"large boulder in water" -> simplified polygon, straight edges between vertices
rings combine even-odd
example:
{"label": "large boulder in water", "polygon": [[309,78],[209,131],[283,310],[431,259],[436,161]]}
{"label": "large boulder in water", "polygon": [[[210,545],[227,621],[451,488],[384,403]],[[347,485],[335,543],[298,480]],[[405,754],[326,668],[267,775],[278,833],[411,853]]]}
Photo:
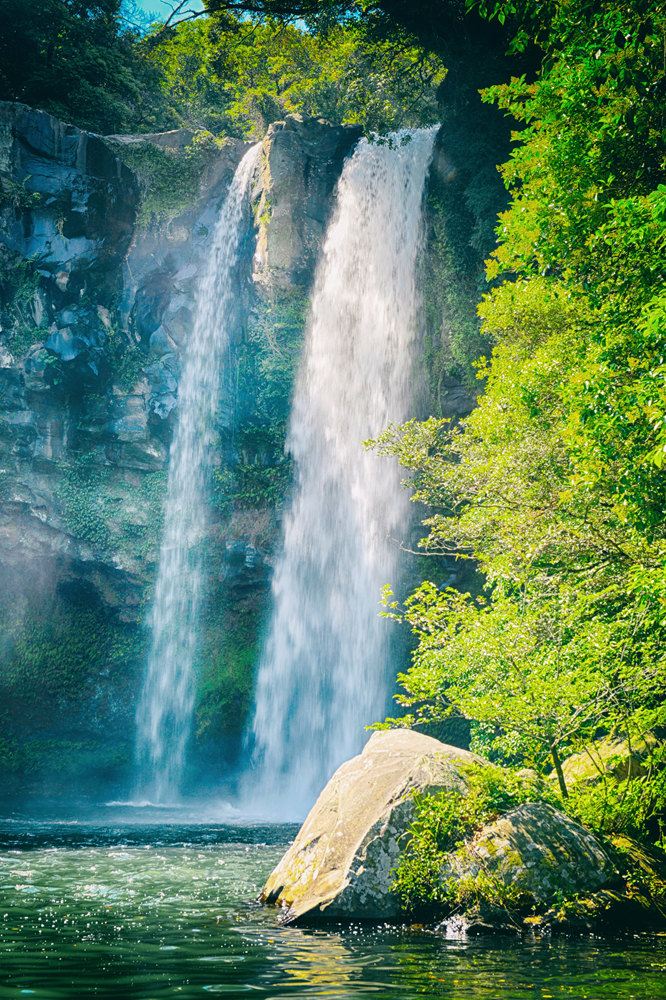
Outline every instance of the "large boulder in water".
{"label": "large boulder in water", "polygon": [[277,903],[284,908],[282,921],[289,923],[305,916],[348,919],[391,919],[399,914],[398,900],[391,891],[392,875],[401,850],[401,841],[414,816],[414,793],[464,789],[466,783],[460,766],[481,761],[474,754],[409,730],[393,730],[374,733],[362,753],[343,764],[332,777],[306,819],[294,842],[267,881],[261,896],[263,901]]}

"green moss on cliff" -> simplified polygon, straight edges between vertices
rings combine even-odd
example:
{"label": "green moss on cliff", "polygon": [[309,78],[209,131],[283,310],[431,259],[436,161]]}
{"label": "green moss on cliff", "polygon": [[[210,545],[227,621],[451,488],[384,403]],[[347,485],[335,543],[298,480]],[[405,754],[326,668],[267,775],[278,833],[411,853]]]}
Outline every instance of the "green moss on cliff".
{"label": "green moss on cliff", "polygon": [[219,513],[226,517],[233,510],[258,509],[272,511],[280,508],[291,486],[293,470],[291,460],[284,452],[295,375],[304,334],[308,304],[307,298],[301,293],[277,298],[257,304],[250,318],[246,337],[238,352],[236,382],[237,388],[236,423],[233,436],[235,457],[233,461],[219,467],[213,474],[212,502]]}
{"label": "green moss on cliff", "polygon": [[99,465],[93,454],[83,454],[61,468],[62,475],[57,489],[57,495],[62,507],[63,518],[70,533],[100,549],[106,549],[109,540],[107,501],[105,490],[109,477],[109,469]]}
{"label": "green moss on cliff", "polygon": [[148,559],[154,558],[160,539],[167,474],[165,470],[135,474],[124,477],[111,465],[102,464],[98,455],[91,451],[76,456],[61,466],[61,475],[56,492],[61,508],[61,513],[67,530],[77,538],[87,542],[102,553],[130,548],[133,554]]}
{"label": "green moss on cliff", "polygon": [[135,174],[139,182],[141,197],[137,220],[139,226],[146,229],[150,224],[168,222],[186,209],[197,196],[203,172],[223,143],[207,132],[197,132],[187,146],[181,149],[157,146],[149,141],[121,142],[113,139],[107,140],[115,153]]}
{"label": "green moss on cliff", "polygon": [[259,650],[258,636],[261,613],[256,597],[233,603],[219,603],[209,611],[204,622],[196,718],[196,737],[202,743],[233,739],[236,743],[244,728],[251,704],[254,681],[254,672]]}
{"label": "green moss on cliff", "polygon": [[39,287],[38,259],[24,258],[4,246],[0,246],[0,333],[8,350],[16,357],[21,358],[25,356],[32,345],[42,340],[45,334],[37,325],[34,318],[33,301]]}
{"label": "green moss on cliff", "polygon": [[429,187],[426,210],[427,240],[423,263],[424,308],[426,329],[426,369],[429,373],[433,399],[441,412],[442,382],[449,377],[472,386],[474,379],[473,363],[486,349],[487,341],[481,334],[475,306],[481,280],[481,261],[472,248],[464,243],[464,238],[469,232],[469,222],[457,203],[459,192],[436,174]]}
{"label": "green moss on cliff", "polygon": [[145,636],[141,626],[123,622],[94,599],[93,592],[76,585],[62,594],[35,593],[7,594],[0,608],[3,670],[0,675],[0,789],[4,795],[48,791],[49,795],[72,795],[72,780],[80,790],[99,780],[118,780],[131,755],[133,693],[145,649]]}

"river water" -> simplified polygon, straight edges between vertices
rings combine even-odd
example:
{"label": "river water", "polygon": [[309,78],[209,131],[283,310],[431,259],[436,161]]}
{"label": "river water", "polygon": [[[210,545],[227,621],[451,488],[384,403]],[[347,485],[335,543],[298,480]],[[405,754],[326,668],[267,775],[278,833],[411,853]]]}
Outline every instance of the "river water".
{"label": "river water", "polygon": [[45,1000],[195,998],[217,995],[232,998],[330,998],[334,1000],[370,996],[377,1000],[430,997],[451,1000],[661,1000],[666,997],[666,938],[642,936],[627,940],[557,940],[527,944],[511,940],[454,942],[424,928],[360,927],[309,930],[277,927],[274,912],[254,903],[261,884],[293,835],[295,827],[226,825],[99,825],[76,823],[40,823],[19,820],[0,822],[0,999],[30,997]]}

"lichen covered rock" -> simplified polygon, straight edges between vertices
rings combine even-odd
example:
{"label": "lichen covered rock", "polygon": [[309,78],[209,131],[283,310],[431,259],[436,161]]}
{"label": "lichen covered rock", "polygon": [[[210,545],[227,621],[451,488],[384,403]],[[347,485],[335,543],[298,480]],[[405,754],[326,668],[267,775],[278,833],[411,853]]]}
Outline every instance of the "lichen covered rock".
{"label": "lichen covered rock", "polygon": [[546,803],[540,802],[522,805],[482,828],[462,849],[452,855],[444,873],[445,880],[473,884],[476,878],[489,878],[523,895],[525,905],[548,906],[563,895],[572,896],[577,893],[594,891],[605,885],[614,875],[613,865],[594,836],[566,815]]}
{"label": "lichen covered rock", "polygon": [[[618,781],[646,773],[648,766],[647,760],[650,752],[650,740],[640,740],[631,745],[624,739],[606,737],[590,745],[585,751],[570,756],[561,764],[567,787],[571,788],[575,785],[592,783],[610,777]],[[554,772],[548,778],[554,782],[557,780]]]}
{"label": "lichen covered rock", "polygon": [[386,919],[399,915],[399,900],[390,890],[403,839],[413,817],[415,793],[465,788],[461,766],[479,760],[473,754],[409,730],[378,731],[371,737],[362,753],[343,764],[332,777],[306,819],[296,839],[268,880],[262,892],[262,901],[276,903],[283,907],[282,920],[287,923],[303,918]]}

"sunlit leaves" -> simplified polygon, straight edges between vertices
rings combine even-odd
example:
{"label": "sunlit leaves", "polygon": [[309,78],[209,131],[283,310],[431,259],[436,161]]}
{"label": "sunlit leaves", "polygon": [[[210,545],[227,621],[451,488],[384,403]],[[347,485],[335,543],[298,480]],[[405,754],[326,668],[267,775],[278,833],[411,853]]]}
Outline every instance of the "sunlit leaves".
{"label": "sunlit leaves", "polygon": [[268,18],[256,22],[227,15],[223,20],[213,19],[182,24],[154,45],[150,36],[143,42],[147,56],[160,72],[163,92],[172,109],[172,113],[182,124],[237,135],[261,135],[269,124],[292,112],[324,117],[335,123],[360,123],[366,131],[385,131],[395,127],[437,120],[436,88],[446,72],[439,58],[399,39],[368,39],[356,21],[331,26],[323,33],[308,32],[299,26]]}
{"label": "sunlit leaves", "polygon": [[547,50],[543,69],[534,83],[519,78],[485,93],[521,123],[512,157],[502,170],[513,200],[498,224],[499,245],[487,267],[490,279],[502,278],[478,308],[494,350],[477,368],[485,389],[474,412],[455,428],[433,421],[390,430],[378,443],[410,469],[415,498],[431,507],[425,550],[477,561],[487,584],[482,599],[424,583],[403,606],[402,613],[418,640],[411,668],[401,678],[400,702],[414,720],[437,721],[457,713],[472,722],[477,747],[505,762],[557,767],[557,759],[610,733],[637,745],[650,733],[650,769],[639,796],[623,793],[609,810],[586,807],[586,816],[638,829],[640,822],[653,824],[663,801],[663,753],[658,751],[666,691],[666,317],[663,264],[666,258],[666,188],[658,186],[663,151],[659,134],[664,106],[657,97],[664,78],[660,24],[650,4],[588,4],[583,1],[548,5],[528,4],[521,13],[505,3],[480,5],[488,16],[512,15]]}

